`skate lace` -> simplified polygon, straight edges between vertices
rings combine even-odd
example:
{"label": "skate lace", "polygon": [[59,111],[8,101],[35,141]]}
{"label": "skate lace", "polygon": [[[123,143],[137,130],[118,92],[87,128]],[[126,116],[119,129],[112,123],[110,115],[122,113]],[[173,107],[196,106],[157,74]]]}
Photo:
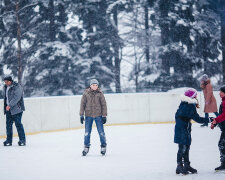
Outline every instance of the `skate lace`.
{"label": "skate lace", "polygon": [[85,147],[84,149],[85,150],[83,151],[87,153],[89,149],[90,148]]}
{"label": "skate lace", "polygon": [[101,147],[101,151],[106,151],[106,147]]}

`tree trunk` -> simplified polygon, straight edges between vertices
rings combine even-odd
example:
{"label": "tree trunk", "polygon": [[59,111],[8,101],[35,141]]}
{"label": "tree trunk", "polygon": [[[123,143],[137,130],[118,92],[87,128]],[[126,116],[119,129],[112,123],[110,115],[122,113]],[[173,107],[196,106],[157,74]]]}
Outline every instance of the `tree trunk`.
{"label": "tree trunk", "polygon": [[[119,55],[119,42],[118,29],[115,30],[114,49],[115,65],[115,81],[116,89],[116,93],[121,93],[120,75],[120,67],[121,61]],[[116,27],[118,27],[118,19],[117,14],[118,16],[117,7],[118,6],[116,6],[113,12],[113,19],[115,23]]]}
{"label": "tree trunk", "polygon": [[149,53],[149,23],[148,12],[148,8],[146,4],[144,8],[145,14],[145,25],[146,37],[145,48],[145,52],[146,60],[148,63],[150,58]]}
{"label": "tree trunk", "polygon": [[49,3],[48,7],[49,9],[49,22],[50,20],[49,29],[49,33],[50,41],[54,41],[56,36],[55,21],[54,6],[54,0],[50,0]]}
{"label": "tree trunk", "polygon": [[19,8],[19,0],[17,0],[16,3],[16,12],[17,28],[17,40],[18,48],[17,52],[18,66],[18,81],[21,85],[22,81],[23,70],[22,63],[22,56],[21,41],[21,30],[20,25],[19,10],[20,6]]}
{"label": "tree trunk", "polygon": [[223,84],[225,84],[225,5],[223,4],[222,3],[223,8],[222,6],[220,13],[221,25],[221,36],[222,52],[222,64],[223,80]]}
{"label": "tree trunk", "polygon": [[[162,22],[160,23],[161,35],[161,41],[162,45],[166,45],[169,44],[169,26],[167,22],[166,21],[167,17],[168,18],[169,7],[170,5],[169,0],[160,0],[160,10]],[[170,68],[169,59],[167,55],[164,55],[162,58],[162,67],[165,73],[169,75],[170,71]]]}
{"label": "tree trunk", "polygon": [[[146,34],[145,43],[145,53],[146,61],[148,64],[150,60],[150,56],[149,53],[150,55],[149,48],[149,20],[148,15],[149,15],[148,11],[148,7],[146,3],[144,8],[145,16],[145,29],[146,33],[145,36]],[[147,69],[146,74],[150,74],[150,68],[148,65]]]}

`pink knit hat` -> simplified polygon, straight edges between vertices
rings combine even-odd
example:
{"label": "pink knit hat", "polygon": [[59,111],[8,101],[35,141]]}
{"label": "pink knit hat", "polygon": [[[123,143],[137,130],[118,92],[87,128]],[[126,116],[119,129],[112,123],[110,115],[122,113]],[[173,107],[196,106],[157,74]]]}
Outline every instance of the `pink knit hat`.
{"label": "pink knit hat", "polygon": [[193,88],[189,88],[185,91],[184,95],[189,97],[193,99],[194,98],[197,96],[197,91]]}

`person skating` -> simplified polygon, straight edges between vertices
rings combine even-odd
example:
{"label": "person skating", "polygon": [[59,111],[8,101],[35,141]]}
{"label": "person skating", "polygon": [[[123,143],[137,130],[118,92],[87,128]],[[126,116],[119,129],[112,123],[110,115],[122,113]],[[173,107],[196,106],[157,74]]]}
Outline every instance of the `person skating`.
{"label": "person skating", "polygon": [[196,107],[199,107],[197,97],[197,92],[194,88],[190,88],[185,91],[184,95],[182,95],[181,100],[181,102],[177,111],[175,115],[175,123],[176,121],[175,128],[174,143],[178,143],[177,161],[177,165],[176,172],[177,174],[181,174],[180,173],[185,175],[189,173],[189,172],[193,173],[197,173],[197,170],[191,167],[190,164],[189,157],[189,153],[191,142],[191,129],[192,123],[191,125],[191,120],[193,120],[199,123],[207,123],[210,121],[209,118],[204,118],[199,116],[196,110]]}
{"label": "person skating", "polygon": [[6,141],[2,142],[4,146],[10,146],[12,145],[13,133],[13,122],[15,122],[19,138],[18,146],[25,146],[26,144],[26,139],[23,125],[21,122],[23,112],[25,109],[23,97],[23,91],[21,85],[13,81],[12,76],[8,76],[4,78],[5,85],[3,88],[4,108],[4,113],[6,116],[6,130],[7,136]]}
{"label": "person skating", "polygon": [[82,153],[85,157],[89,151],[90,145],[90,136],[91,134],[93,121],[95,121],[98,132],[100,137],[101,147],[101,154],[105,156],[106,150],[106,146],[107,146],[103,123],[104,124],[105,124],[107,120],[107,106],[105,98],[103,93],[100,89],[98,85],[99,85],[99,83],[96,79],[92,79],[90,82],[90,87],[87,88],[83,94],[81,101],[80,108],[80,121],[82,125],[85,120],[85,130],[84,145],[84,149]]}
{"label": "person skating", "polygon": [[[201,85],[201,87],[203,91],[205,102],[204,110],[205,114],[206,119],[207,118],[209,117],[209,113],[213,113],[217,116],[216,117],[219,115],[218,112],[216,100],[213,94],[213,88],[211,84],[211,82],[208,76],[209,75],[204,74],[200,79]],[[207,128],[208,124],[209,123],[204,123],[206,124],[202,124],[201,127],[205,127],[206,126]]]}
{"label": "person skating", "polygon": [[222,100],[222,102],[220,106],[219,112],[219,116],[213,119],[212,123],[211,124],[211,129],[215,129],[213,128],[217,125],[219,126],[221,130],[221,134],[220,139],[218,145],[220,153],[220,157],[221,165],[219,167],[215,168],[215,171],[218,171],[225,170],[225,86],[222,86],[220,89],[220,96]]}

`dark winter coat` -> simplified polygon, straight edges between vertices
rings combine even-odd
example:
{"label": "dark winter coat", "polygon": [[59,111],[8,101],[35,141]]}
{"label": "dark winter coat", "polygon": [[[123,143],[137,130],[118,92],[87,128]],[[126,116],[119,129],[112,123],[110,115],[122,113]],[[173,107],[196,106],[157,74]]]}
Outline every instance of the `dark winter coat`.
{"label": "dark winter coat", "polygon": [[105,98],[103,92],[99,89],[98,89],[95,91],[90,88],[89,88],[87,89],[86,89],[82,97],[80,107],[80,115],[83,116],[85,112],[85,116],[88,117],[97,117],[102,116],[106,117],[107,115],[107,106]]}
{"label": "dark winter coat", "polygon": [[222,102],[220,106],[219,112],[219,116],[216,118],[215,118],[218,124],[218,125],[223,133],[224,131],[225,133],[225,96],[222,100]]}
{"label": "dark winter coat", "polygon": [[192,123],[191,125],[191,120],[193,120],[199,123],[208,123],[209,121],[209,119],[207,118],[203,118],[199,116],[196,110],[196,104],[198,103],[196,99],[192,99],[186,96],[182,96],[180,105],[175,115],[176,124],[175,125],[175,130],[174,143],[186,145],[190,145],[191,143],[191,129]]}
{"label": "dark winter coat", "polygon": [[[23,91],[21,85],[15,82],[13,82],[8,92],[8,98],[10,109],[11,115],[14,115],[23,112],[25,109],[23,97]],[[4,114],[6,114],[6,105],[7,107],[6,94],[7,87],[6,84],[3,88],[4,107]]]}

